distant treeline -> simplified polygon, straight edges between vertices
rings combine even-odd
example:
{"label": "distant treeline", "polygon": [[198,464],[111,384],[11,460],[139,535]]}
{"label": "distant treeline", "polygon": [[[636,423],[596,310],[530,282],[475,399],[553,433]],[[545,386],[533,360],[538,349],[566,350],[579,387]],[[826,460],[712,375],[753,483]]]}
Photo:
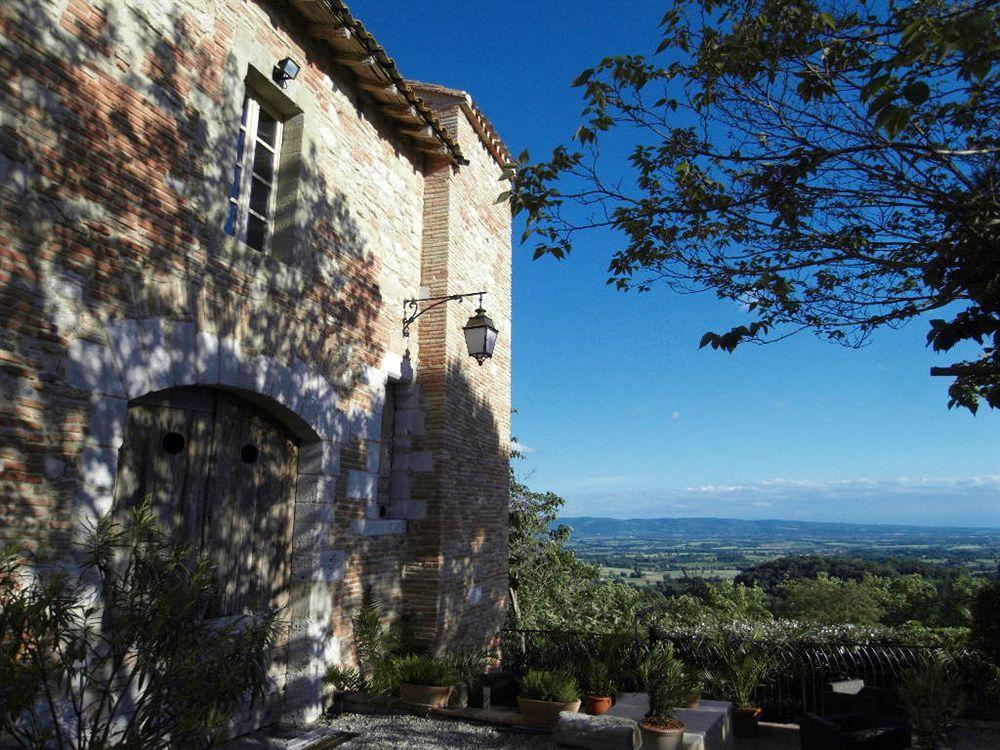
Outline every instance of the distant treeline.
{"label": "distant treeline", "polygon": [[914,574],[933,582],[947,582],[967,573],[960,568],[948,567],[909,558],[893,557],[880,560],[843,556],[811,555],[795,555],[760,563],[745,569],[736,577],[735,582],[748,586],[757,585],[769,594],[775,595],[783,582],[790,579],[814,579],[822,574],[842,580],[861,581],[866,575],[892,579]]}

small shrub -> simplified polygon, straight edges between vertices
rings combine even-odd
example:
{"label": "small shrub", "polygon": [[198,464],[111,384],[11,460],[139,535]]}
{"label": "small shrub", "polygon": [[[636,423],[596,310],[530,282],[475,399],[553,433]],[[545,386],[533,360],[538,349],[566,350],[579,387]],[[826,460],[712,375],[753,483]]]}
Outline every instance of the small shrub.
{"label": "small shrub", "polygon": [[651,652],[648,662],[650,666],[646,676],[649,707],[645,717],[651,724],[666,725],[674,718],[672,714],[674,709],[685,706],[692,683],[691,679],[683,663],[675,657],[672,645],[659,643]]}
{"label": "small shrub", "polygon": [[944,732],[961,711],[964,704],[964,695],[954,671],[942,660],[934,660],[925,665],[913,668],[904,673],[898,685],[898,692],[907,715],[917,735],[917,747],[921,750],[932,750],[941,746],[945,738]]}
{"label": "small shrub", "polygon": [[580,694],[576,680],[570,675],[564,673],[538,670],[531,670],[525,676],[522,682],[521,696],[529,699],[565,703],[569,703],[578,700]]}
{"label": "small shrub", "polygon": [[737,641],[724,632],[720,632],[715,637],[712,649],[713,657],[710,672],[716,683],[724,690],[727,698],[733,702],[735,708],[745,708],[753,706],[753,694],[756,688],[772,670],[773,662],[766,652],[764,643],[757,639]]}
{"label": "small shrub", "polygon": [[363,593],[361,605],[352,619],[353,635],[358,662],[358,666],[333,665],[328,667],[324,680],[339,690],[347,692],[366,692],[381,695],[390,695],[396,691],[399,680],[396,673],[397,659],[393,653],[399,648],[400,634],[394,628],[383,625],[376,598],[369,589]]}
{"label": "small shrub", "polygon": [[607,665],[601,661],[592,661],[583,666],[581,680],[584,694],[592,696],[612,696],[615,691],[615,686]]}
{"label": "small shrub", "polygon": [[453,664],[448,661],[436,659],[432,657],[423,655],[408,655],[395,660],[395,673],[399,682],[425,686],[449,686],[458,681],[459,675]]}
{"label": "small shrub", "polygon": [[159,530],[147,506],[140,506],[123,525],[112,521],[110,515],[98,520],[88,539],[82,569],[41,565],[30,571],[16,555],[0,556],[0,736],[12,738],[19,748],[74,750],[193,750],[216,746],[225,734],[227,719],[245,703],[262,695],[279,625],[274,612],[211,621],[207,616],[217,600],[214,569],[189,545],[174,543]]}

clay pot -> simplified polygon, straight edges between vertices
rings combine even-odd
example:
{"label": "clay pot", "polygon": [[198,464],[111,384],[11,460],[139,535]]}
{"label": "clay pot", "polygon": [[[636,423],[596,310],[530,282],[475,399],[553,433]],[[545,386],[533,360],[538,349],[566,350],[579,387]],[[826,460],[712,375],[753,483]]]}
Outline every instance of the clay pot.
{"label": "clay pot", "polygon": [[399,687],[401,700],[409,705],[425,708],[429,707],[440,708],[446,707],[452,690],[452,686],[426,686],[400,682]]}
{"label": "clay pot", "polygon": [[734,709],[733,720],[733,725],[734,735],[739,738],[749,738],[757,736],[759,716],[762,712],[761,707],[743,707]]}
{"label": "clay pot", "polygon": [[517,700],[521,712],[529,724],[540,727],[551,728],[556,724],[560,712],[565,711],[573,713],[578,712],[581,704],[580,700],[568,703],[535,700],[518,696]]}
{"label": "clay pot", "polygon": [[682,745],[683,741],[684,727],[683,723],[674,719],[669,727],[657,724],[651,724],[645,721],[638,722],[642,739],[642,750],[678,750]]}
{"label": "clay pot", "polygon": [[698,692],[692,692],[687,696],[686,707],[692,709],[698,709],[700,706],[701,695],[700,691]]}
{"label": "clay pot", "polygon": [[586,695],[584,698],[584,710],[587,714],[596,716],[603,714],[610,709],[612,702],[611,696],[600,696]]}

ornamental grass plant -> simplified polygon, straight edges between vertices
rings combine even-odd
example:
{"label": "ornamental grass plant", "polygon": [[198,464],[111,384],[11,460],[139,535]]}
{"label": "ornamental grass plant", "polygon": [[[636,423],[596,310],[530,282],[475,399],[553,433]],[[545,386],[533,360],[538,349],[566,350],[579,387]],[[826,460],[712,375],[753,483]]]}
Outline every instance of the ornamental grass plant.
{"label": "ornamental grass plant", "polygon": [[400,683],[427,686],[450,686],[459,680],[460,674],[451,661],[438,659],[426,655],[412,654],[395,659],[395,673]]}
{"label": "ornamental grass plant", "polygon": [[560,703],[571,703],[579,699],[580,693],[576,679],[572,676],[561,672],[538,670],[530,670],[522,680],[521,696],[527,699]]}

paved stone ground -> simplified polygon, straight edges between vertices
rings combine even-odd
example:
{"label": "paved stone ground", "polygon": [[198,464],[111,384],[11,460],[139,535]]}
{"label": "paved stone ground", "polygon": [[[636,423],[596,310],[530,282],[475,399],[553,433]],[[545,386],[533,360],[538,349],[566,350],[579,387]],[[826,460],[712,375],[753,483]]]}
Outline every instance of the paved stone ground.
{"label": "paved stone ground", "polygon": [[345,714],[328,719],[329,727],[342,731],[358,733],[358,737],[340,746],[339,750],[400,750],[462,750],[466,748],[489,750],[547,750],[550,735],[531,734],[453,720],[435,719],[406,715],[388,715],[378,716],[355,714]]}

